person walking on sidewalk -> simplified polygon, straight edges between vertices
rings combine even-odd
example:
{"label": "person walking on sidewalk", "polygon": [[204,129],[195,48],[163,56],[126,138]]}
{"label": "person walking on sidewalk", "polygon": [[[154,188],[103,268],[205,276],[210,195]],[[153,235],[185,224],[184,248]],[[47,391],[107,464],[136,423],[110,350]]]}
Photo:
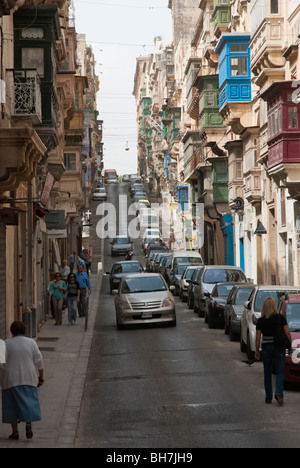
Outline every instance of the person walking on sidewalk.
{"label": "person walking on sidewalk", "polygon": [[66,283],[63,281],[60,273],[56,273],[55,276],[55,280],[50,284],[49,295],[49,300],[53,302],[55,321],[56,319],[55,325],[62,325],[62,312],[64,296],[65,293],[67,288]]}
{"label": "person walking on sidewalk", "polygon": [[274,338],[276,333],[276,329],[279,324],[283,332],[291,343],[292,342],[290,333],[286,319],[283,315],[278,314],[277,306],[275,300],[268,296],[264,301],[262,308],[261,315],[256,326],[256,348],[255,359],[260,360],[260,350],[261,337],[262,339],[262,350],[261,355],[264,367],[264,383],[266,396],[265,401],[267,404],[271,404],[273,399],[272,380],[272,376],[273,364],[276,372],[276,385],[275,398],[279,405],[283,405],[283,401],[285,360],[285,349],[279,349],[274,342]]}
{"label": "person walking on sidewalk", "polygon": [[80,289],[79,284],[76,279],[75,273],[71,273],[68,278],[67,285],[67,296],[68,318],[68,324],[71,325],[76,324],[77,305],[80,301]]}
{"label": "person walking on sidewalk", "polygon": [[10,330],[13,337],[5,341],[6,355],[6,364],[0,370],[0,381],[2,389],[2,407],[3,423],[11,423],[13,433],[8,437],[13,440],[19,440],[18,422],[26,422],[26,436],[29,440],[33,437],[32,426],[32,422],[41,421],[41,414],[39,401],[37,387],[43,385],[44,381],[43,368],[43,360],[42,355],[35,341],[32,339],[25,337],[25,326],[21,321],[16,321],[11,324]]}
{"label": "person walking on sidewalk", "polygon": [[82,264],[78,265],[78,271],[79,272],[75,273],[76,279],[79,284],[80,290],[80,300],[78,304],[78,307],[79,317],[82,317],[86,315],[87,303],[87,292],[88,290],[90,295],[91,291],[91,287],[90,280],[88,275],[84,270],[84,268]]}

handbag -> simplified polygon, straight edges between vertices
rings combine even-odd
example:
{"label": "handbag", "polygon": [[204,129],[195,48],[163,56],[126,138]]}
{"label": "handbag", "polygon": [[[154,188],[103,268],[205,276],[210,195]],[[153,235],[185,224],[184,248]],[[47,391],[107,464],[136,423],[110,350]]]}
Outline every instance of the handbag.
{"label": "handbag", "polygon": [[289,339],[286,335],[281,324],[280,315],[278,315],[278,318],[275,331],[274,340],[274,344],[278,349],[283,350],[290,349],[291,345],[291,343]]}

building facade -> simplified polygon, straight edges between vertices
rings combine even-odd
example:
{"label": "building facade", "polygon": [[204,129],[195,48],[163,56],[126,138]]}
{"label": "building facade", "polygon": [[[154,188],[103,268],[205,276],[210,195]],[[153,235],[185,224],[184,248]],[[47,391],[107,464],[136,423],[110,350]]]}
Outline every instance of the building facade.
{"label": "building facade", "polygon": [[[35,336],[48,311],[48,301],[47,290],[52,273],[60,269],[63,258],[81,247],[81,236],[83,212],[89,209],[89,185],[93,182],[92,176],[86,181],[83,151],[84,131],[84,114],[87,108],[94,119],[97,111],[87,103],[85,93],[90,87],[96,94],[99,84],[92,71],[90,76],[95,78],[95,87],[89,85],[89,77],[80,75],[77,60],[77,41],[71,0],[50,1],[20,0],[16,2],[1,1],[0,16],[1,81],[0,156],[0,245],[4,268],[2,270],[2,293],[0,303],[0,338],[7,337],[10,324],[13,320],[22,320],[27,323],[27,335]],[[91,127],[96,130],[97,138],[101,139],[101,132],[95,124],[95,120],[91,119]],[[90,165],[96,149],[96,138],[95,147],[87,157]],[[87,197],[81,196],[84,190]]]}
{"label": "building facade", "polygon": [[[299,237],[300,117],[300,4],[281,0],[229,1],[225,0],[177,1],[169,1],[173,25],[173,42],[167,46],[173,49],[173,81],[168,87],[169,92],[155,106],[161,110],[153,119],[165,131],[153,147],[153,133],[149,139],[148,161],[154,166],[172,168],[176,183],[163,185],[176,203],[180,197],[180,187],[184,187],[192,206],[201,202],[204,206],[204,239],[202,253],[206,263],[240,265],[249,279],[259,283],[300,285]],[[143,83],[150,83],[153,69],[143,68]],[[156,73],[157,87],[165,86],[165,75]],[[164,156],[152,150],[166,141]],[[164,182],[164,173],[158,173],[160,186]],[[154,99],[149,88],[147,97]]]}

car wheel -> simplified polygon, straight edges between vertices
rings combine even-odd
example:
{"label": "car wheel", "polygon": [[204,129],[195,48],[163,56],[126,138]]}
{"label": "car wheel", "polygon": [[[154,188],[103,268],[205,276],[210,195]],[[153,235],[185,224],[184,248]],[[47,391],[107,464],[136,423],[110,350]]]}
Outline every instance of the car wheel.
{"label": "car wheel", "polygon": [[210,329],[212,329],[216,328],[215,325],[214,320],[211,313],[208,312],[208,325]]}
{"label": "car wheel", "polygon": [[229,326],[229,340],[233,342],[233,341],[237,341],[237,336],[232,330],[231,326]]}
{"label": "car wheel", "polygon": [[247,351],[247,346],[244,342],[242,337],[242,333],[241,332],[240,339],[240,350],[242,353],[246,353]]}
{"label": "car wheel", "polygon": [[248,331],[247,338],[247,356],[249,360],[249,361],[254,360],[254,354],[256,354],[252,351],[251,347],[250,336]]}
{"label": "car wheel", "polygon": [[194,300],[190,298],[190,296],[188,297],[187,306],[188,304],[189,309],[193,309],[194,307]]}

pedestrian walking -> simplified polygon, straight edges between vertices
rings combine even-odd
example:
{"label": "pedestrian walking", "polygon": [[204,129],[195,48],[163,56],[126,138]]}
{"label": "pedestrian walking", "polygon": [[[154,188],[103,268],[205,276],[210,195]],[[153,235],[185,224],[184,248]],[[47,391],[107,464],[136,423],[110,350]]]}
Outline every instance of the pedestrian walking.
{"label": "pedestrian walking", "polygon": [[66,282],[70,273],[70,268],[66,259],[64,259],[62,265],[61,270],[60,268],[60,273],[62,277],[62,280]]}
{"label": "pedestrian walking", "polygon": [[63,281],[60,273],[55,273],[55,280],[50,284],[49,295],[49,299],[53,304],[55,321],[55,325],[62,325],[62,312],[64,297],[67,287],[65,281]]}
{"label": "pedestrian walking", "polygon": [[291,336],[288,327],[287,322],[285,317],[278,313],[276,303],[274,299],[270,297],[265,299],[262,307],[261,316],[257,323],[256,330],[256,348],[255,359],[260,360],[260,351],[261,337],[262,339],[262,348],[261,355],[264,367],[264,383],[266,396],[265,401],[267,404],[271,404],[273,399],[272,378],[273,364],[276,372],[276,383],[275,398],[280,406],[283,404],[284,394],[283,395],[284,385],[285,355],[285,349],[280,349],[274,341],[277,327],[280,326],[290,343],[292,342]]}
{"label": "pedestrian walking", "polygon": [[70,274],[67,281],[67,291],[66,295],[67,299],[68,315],[68,322],[69,326],[77,324],[76,323],[77,306],[80,301],[80,289],[79,284],[76,279],[76,277],[74,273],[70,273]]}
{"label": "pedestrian walking", "polygon": [[70,254],[69,259],[70,270],[71,274],[73,272],[76,261],[77,252],[75,251],[74,251]]}
{"label": "pedestrian walking", "polygon": [[131,250],[126,254],[125,261],[131,261],[133,256],[133,250]]}
{"label": "pedestrian walking", "polygon": [[75,273],[76,279],[79,284],[80,290],[80,300],[78,303],[78,309],[79,317],[82,317],[86,315],[87,303],[87,291],[91,294],[91,287],[90,280],[88,275],[84,270],[84,268],[82,264],[78,265],[78,271],[79,272]]}
{"label": "pedestrian walking", "polygon": [[2,409],[3,423],[11,424],[13,433],[8,438],[15,440],[19,440],[18,422],[26,422],[26,436],[29,440],[33,437],[32,422],[41,421],[41,414],[37,386],[41,386],[44,382],[43,365],[43,358],[35,340],[25,337],[25,325],[19,321],[14,321],[10,328],[12,338],[5,340],[6,356],[6,363],[0,370],[2,393]]}

